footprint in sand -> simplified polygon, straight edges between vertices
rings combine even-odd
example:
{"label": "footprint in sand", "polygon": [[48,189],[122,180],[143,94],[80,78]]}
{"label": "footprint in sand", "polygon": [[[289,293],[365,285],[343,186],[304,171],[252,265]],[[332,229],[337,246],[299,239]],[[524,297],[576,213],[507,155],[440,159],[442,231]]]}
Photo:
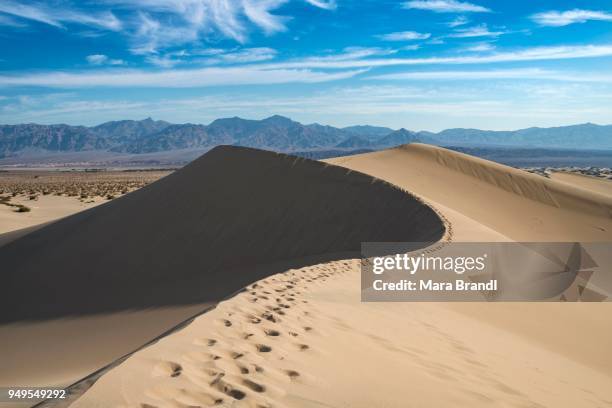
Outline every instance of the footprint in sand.
{"label": "footprint in sand", "polygon": [[157,364],[154,368],[152,374],[155,377],[162,376],[177,377],[181,375],[183,369],[181,365],[177,363],[169,361],[165,361]]}
{"label": "footprint in sand", "polygon": [[260,393],[265,392],[265,388],[264,386],[253,381],[248,379],[243,379],[241,383],[253,391]]}
{"label": "footprint in sand", "polygon": [[219,374],[210,384],[210,386],[235,399],[236,400],[242,400],[246,395],[246,393],[240,390],[233,387],[229,384],[222,380],[225,374]]}
{"label": "footprint in sand", "polygon": [[256,347],[257,351],[263,353],[271,352],[272,350],[273,349],[269,346],[262,344],[257,344]]}
{"label": "footprint in sand", "polygon": [[264,333],[268,336],[277,337],[275,336],[280,336],[281,333],[279,331],[271,329],[264,329]]}
{"label": "footprint in sand", "polygon": [[299,372],[298,372],[294,370],[285,370],[286,375],[291,379],[295,379],[300,376]]}
{"label": "footprint in sand", "polygon": [[232,326],[232,322],[230,320],[226,319],[219,319],[218,318],[217,323],[226,327],[230,327]]}
{"label": "footprint in sand", "polygon": [[240,358],[244,356],[244,354],[243,353],[235,352],[231,352],[230,355],[231,358],[235,360]]}

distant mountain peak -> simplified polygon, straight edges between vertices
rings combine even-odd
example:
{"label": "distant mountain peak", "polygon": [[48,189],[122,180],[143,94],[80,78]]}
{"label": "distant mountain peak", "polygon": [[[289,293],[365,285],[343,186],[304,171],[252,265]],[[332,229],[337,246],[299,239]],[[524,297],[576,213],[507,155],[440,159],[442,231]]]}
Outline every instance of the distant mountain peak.
{"label": "distant mountain peak", "polygon": [[290,119],[290,118],[279,115],[274,115],[269,117],[262,120],[262,122],[284,125],[290,124],[297,123]]}

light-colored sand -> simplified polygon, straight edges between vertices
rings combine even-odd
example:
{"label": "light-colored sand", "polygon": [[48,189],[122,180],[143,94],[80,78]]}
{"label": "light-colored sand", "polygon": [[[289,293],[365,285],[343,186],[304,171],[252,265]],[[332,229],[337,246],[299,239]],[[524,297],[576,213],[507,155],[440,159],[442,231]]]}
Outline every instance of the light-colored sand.
{"label": "light-colored sand", "polygon": [[[484,303],[360,303],[359,298],[359,266],[355,259],[316,265],[286,272],[264,280],[200,317],[186,328],[137,353],[104,376],[76,402],[76,407],[189,407],[194,406],[299,407],[612,407],[612,352],[612,309],[609,303],[588,304]],[[378,177],[420,195],[443,215],[451,227],[447,236],[456,241],[563,240],[610,240],[609,200],[600,194],[591,193],[502,166],[428,146],[416,145],[384,151],[329,161]]]}
{"label": "light-colored sand", "polygon": [[184,168],[150,185],[114,200],[63,219],[0,246],[0,264],[3,268],[0,290],[0,383],[25,386],[44,385],[67,385],[111,363],[212,304],[216,304],[251,283],[289,268],[358,256],[362,241],[437,241],[445,232],[442,221],[435,212],[418,200],[393,186],[354,171],[285,155],[245,148],[224,147],[213,150]]}
{"label": "light-colored sand", "polygon": [[[506,166],[444,149],[420,144],[411,144],[383,151],[327,160],[331,163],[364,172],[402,187],[429,201],[434,207],[440,203],[514,240],[521,241],[609,241],[612,237],[612,198],[596,192],[589,191]],[[478,241],[487,241],[477,234],[474,239]]]}
{"label": "light-colored sand", "polygon": [[[287,272],[267,279],[201,317],[185,329],[136,354],[102,378],[72,406],[81,408],[98,407],[185,407],[189,406],[256,407],[496,407],[606,407],[612,402],[609,372],[605,373],[500,327],[494,327],[440,304],[422,303],[368,304],[359,302],[359,262],[353,260],[334,262]],[[273,322],[264,316],[274,316]]]}
{"label": "light-colored sand", "polygon": [[592,176],[566,172],[554,172],[549,176],[554,180],[561,181],[578,187],[610,196],[612,196],[612,180]]}
{"label": "light-colored sand", "polygon": [[30,208],[31,212],[24,212],[20,213],[16,212],[14,207],[4,205],[0,205],[0,234],[45,223],[56,220],[97,205],[106,201],[105,199],[98,197],[90,199],[94,203],[87,203],[80,201],[73,197],[49,195],[41,195],[35,200],[31,200],[24,196],[18,196],[11,199],[11,203],[24,205]]}

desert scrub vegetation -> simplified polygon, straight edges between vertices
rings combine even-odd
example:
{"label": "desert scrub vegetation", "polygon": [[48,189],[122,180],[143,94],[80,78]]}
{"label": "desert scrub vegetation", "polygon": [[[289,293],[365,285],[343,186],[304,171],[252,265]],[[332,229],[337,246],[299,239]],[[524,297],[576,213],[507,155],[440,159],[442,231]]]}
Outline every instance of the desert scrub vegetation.
{"label": "desert scrub vegetation", "polygon": [[[42,196],[50,195],[71,197],[82,202],[91,202],[97,197],[110,200],[138,189],[169,174],[171,170],[87,171],[68,171],[51,170],[47,171],[0,171],[0,197],[4,200],[0,204],[9,205],[10,198],[23,197],[30,200],[37,200]],[[10,203],[11,206],[18,206],[19,204]],[[26,213],[30,209],[21,211]]]}
{"label": "desert scrub vegetation", "polygon": [[32,211],[30,210],[32,209],[22,204],[12,203],[11,200],[12,196],[0,196],[0,204],[15,208],[15,212],[23,213]]}

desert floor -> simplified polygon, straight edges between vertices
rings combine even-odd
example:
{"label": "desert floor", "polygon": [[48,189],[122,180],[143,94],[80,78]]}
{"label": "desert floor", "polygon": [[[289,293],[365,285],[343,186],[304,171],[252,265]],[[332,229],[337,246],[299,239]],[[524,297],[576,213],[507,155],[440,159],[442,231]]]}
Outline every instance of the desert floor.
{"label": "desert floor", "polygon": [[[102,171],[96,172],[74,171],[45,171],[24,170],[20,171],[0,171],[0,234],[46,223],[95,206],[139,188],[168,174],[168,171]],[[28,208],[28,212],[18,212],[20,206]]]}

